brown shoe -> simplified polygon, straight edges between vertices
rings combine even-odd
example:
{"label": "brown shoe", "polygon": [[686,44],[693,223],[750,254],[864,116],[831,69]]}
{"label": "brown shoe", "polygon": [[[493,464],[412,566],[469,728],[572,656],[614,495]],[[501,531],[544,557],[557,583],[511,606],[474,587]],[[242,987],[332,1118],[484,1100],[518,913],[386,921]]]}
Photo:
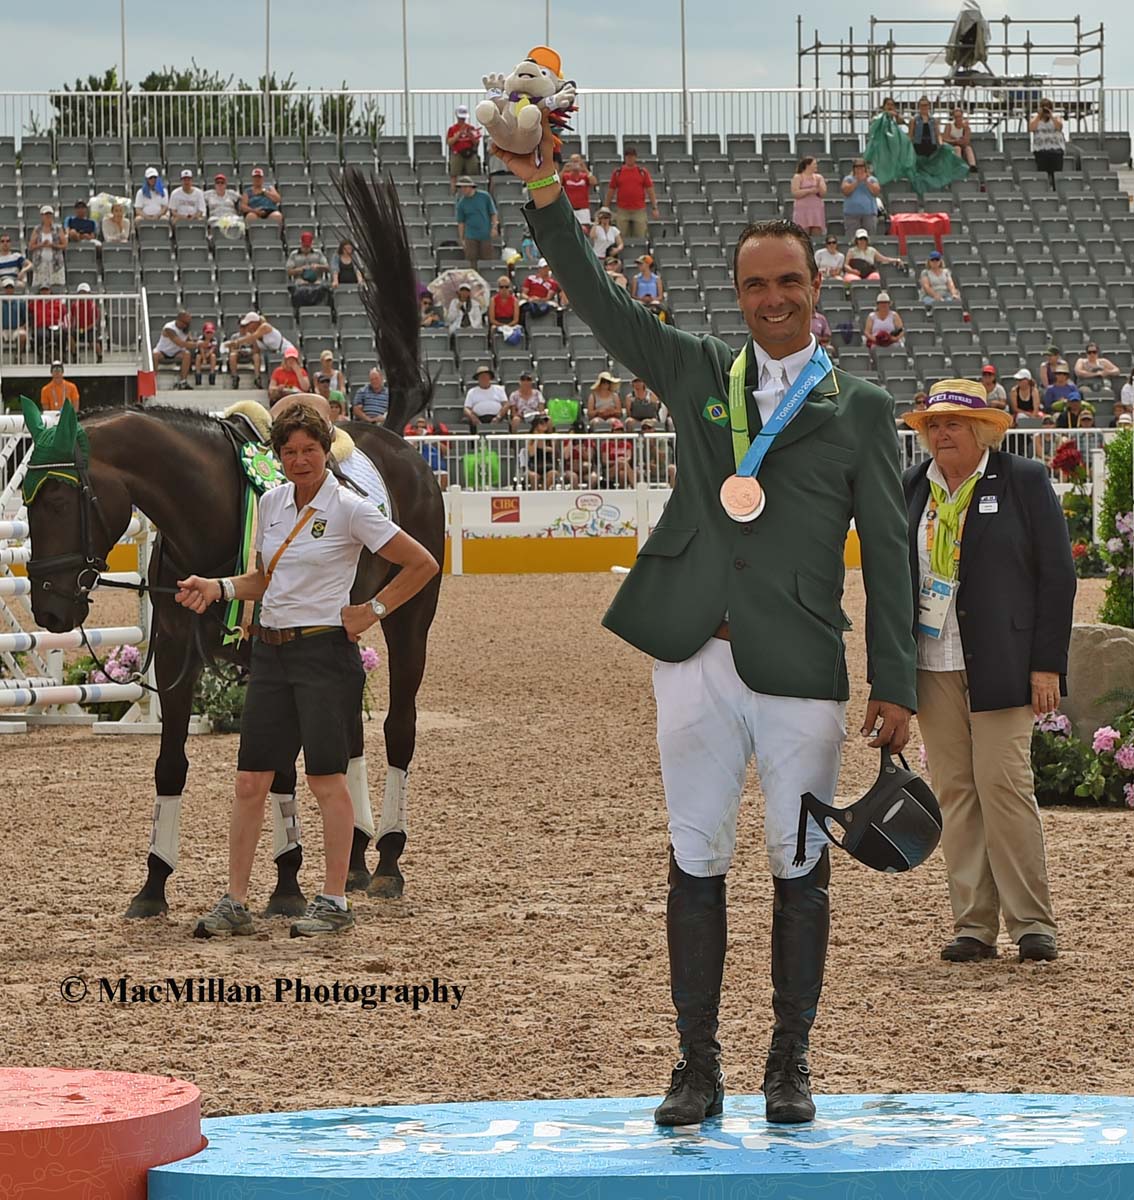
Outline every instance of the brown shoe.
{"label": "brown shoe", "polygon": [[986,944],[975,938],[960,935],[942,949],[941,956],[943,961],[962,963],[996,958],[998,954],[996,946]]}
{"label": "brown shoe", "polygon": [[1055,937],[1044,934],[1027,934],[1021,936],[1018,945],[1018,961],[1053,961],[1059,956]]}

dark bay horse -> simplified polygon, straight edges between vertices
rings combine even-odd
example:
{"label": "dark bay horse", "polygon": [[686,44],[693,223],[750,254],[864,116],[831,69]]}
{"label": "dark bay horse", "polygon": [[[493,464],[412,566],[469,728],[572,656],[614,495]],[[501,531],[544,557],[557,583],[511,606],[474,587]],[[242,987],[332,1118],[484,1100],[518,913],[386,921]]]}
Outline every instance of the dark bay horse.
{"label": "dark bay horse", "polygon": [[[161,531],[164,553],[151,563],[150,584],[169,588],[190,573],[215,577],[232,571],[241,525],[241,473],[228,439],[216,420],[175,409],[94,410],[80,418],[90,448],[85,487],[49,477],[27,507],[32,539],[32,608],[39,625],[51,631],[71,630],[86,619],[92,572],[83,559],[104,560],[137,505]],[[395,521],[442,562],[444,551],[444,507],[438,484],[423,456],[400,437],[405,423],[430,401],[432,386],[421,362],[416,274],[395,187],[348,168],[336,182],[366,279],[360,290],[389,387],[390,401],[385,428],[358,422],[346,426],[359,451],[372,460],[386,484]],[[375,839],[380,858],[372,879],[366,867],[365,848],[376,829],[366,795],[361,712],[355,730],[350,784],[355,808],[355,835],[347,886],[385,899],[401,895],[403,880],[398,864],[405,844],[406,773],[416,746],[416,698],[425,666],[427,635],[436,609],[441,575],[382,622],[388,655],[390,705],[384,726],[387,760],[386,788]],[[202,666],[202,636],[216,657],[248,655],[247,648],[221,649],[221,623],[190,614],[165,592],[153,593],[154,666],[162,703],[163,727],[155,774],[154,830],[145,884],[131,902],[126,916],[149,917],[166,912],[165,882],[176,863],[176,829],[188,766],[185,747],[194,687]],[[277,883],[267,911],[287,915],[304,912],[297,877],[303,850],[294,836],[294,764],[274,779],[271,802],[275,827]],[[375,595],[394,567],[363,551],[351,599],[353,604]]]}
{"label": "dark bay horse", "polygon": [[[93,511],[83,514],[82,490],[58,479],[47,479],[30,505],[32,608],[37,622],[52,633],[72,629],[87,619],[89,595],[80,585],[80,555],[104,559],[127,525],[134,505],[159,528],[165,547],[152,561],[149,583],[168,588],[189,572],[214,576],[231,572],[240,535],[242,473],[229,441],[216,420],[194,412],[159,408],[94,410],[80,419],[89,443],[89,485]],[[157,802],[181,796],[189,768],[185,748],[194,688],[203,665],[195,639],[200,636],[215,657],[247,661],[248,647],[222,648],[221,622],[189,613],[164,592],[154,592],[151,637],[155,639],[154,667],[162,705],[162,735],[154,775]],[[390,704],[384,727],[389,772],[402,783],[415,749],[416,697],[425,666],[427,635],[436,609],[441,575],[383,622],[389,666]],[[373,461],[387,485],[395,520],[441,562],[444,554],[444,509],[438,484],[421,453],[392,432],[369,424],[352,423],[346,427],[360,451]],[[383,835],[379,826],[379,864],[371,881],[365,865],[366,833],[356,827],[351,863],[351,885],[381,896],[401,895],[399,861],[405,842],[404,827]],[[150,848],[147,880],[129,906],[127,916],[155,916],[167,911],[165,884],[174,867]],[[278,880],[267,911],[290,915],[302,909],[303,898],[296,879],[303,852],[298,844],[276,858]],[[351,598],[354,604],[377,593],[392,567],[364,550]],[[272,794],[284,796],[294,793],[294,770],[277,775]],[[361,712],[354,741],[361,755]],[[48,558],[66,564],[53,571]]]}

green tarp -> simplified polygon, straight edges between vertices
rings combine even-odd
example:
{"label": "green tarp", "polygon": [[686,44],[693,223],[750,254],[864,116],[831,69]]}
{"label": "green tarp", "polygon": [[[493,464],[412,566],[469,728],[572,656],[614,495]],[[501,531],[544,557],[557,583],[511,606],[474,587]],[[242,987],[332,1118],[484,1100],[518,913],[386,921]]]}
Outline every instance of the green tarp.
{"label": "green tarp", "polygon": [[969,174],[968,164],[948,146],[940,145],[932,156],[918,157],[906,129],[887,113],[881,113],[871,124],[864,157],[870,165],[871,172],[883,186],[903,178],[907,180],[920,197],[928,191],[947,190],[951,184]]}

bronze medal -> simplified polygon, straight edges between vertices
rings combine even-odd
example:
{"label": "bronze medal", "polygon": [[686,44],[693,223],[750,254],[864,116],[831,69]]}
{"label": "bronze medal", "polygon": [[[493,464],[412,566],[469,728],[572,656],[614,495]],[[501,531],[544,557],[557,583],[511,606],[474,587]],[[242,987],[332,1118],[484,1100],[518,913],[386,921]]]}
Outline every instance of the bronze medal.
{"label": "bronze medal", "polygon": [[756,519],[762,513],[765,503],[765,495],[761,486],[754,477],[733,474],[726,479],[720,488],[720,502],[726,513],[733,520],[739,522],[749,522]]}

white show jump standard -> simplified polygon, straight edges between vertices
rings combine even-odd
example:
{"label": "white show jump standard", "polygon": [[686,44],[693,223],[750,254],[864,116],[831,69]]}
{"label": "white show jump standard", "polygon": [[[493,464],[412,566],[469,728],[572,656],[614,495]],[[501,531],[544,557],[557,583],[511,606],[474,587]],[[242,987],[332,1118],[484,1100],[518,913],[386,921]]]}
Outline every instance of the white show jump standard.
{"label": "white show jump standard", "polygon": [[87,646],[139,645],[144,637],[141,626],[123,627],[94,628],[86,630],[86,641],[81,630],[55,633],[40,631],[6,634],[0,634],[0,652],[23,653],[32,650],[60,650],[79,649]]}
{"label": "white show jump standard", "polygon": [[[22,540],[30,537],[30,528],[27,520],[17,519],[11,520],[0,520],[0,541],[13,540]],[[119,540],[121,542],[129,541],[137,536],[142,530],[141,519],[135,514],[131,519],[126,529]]]}
{"label": "white show jump standard", "polygon": [[14,577],[0,577],[0,597],[25,596],[31,595],[31,580],[25,577],[12,576]]}
{"label": "white show jump standard", "polygon": [[0,708],[37,706],[42,705],[89,704],[113,701],[137,701],[143,697],[143,688],[139,683],[126,684],[61,685],[42,688],[16,688],[0,690]]}

